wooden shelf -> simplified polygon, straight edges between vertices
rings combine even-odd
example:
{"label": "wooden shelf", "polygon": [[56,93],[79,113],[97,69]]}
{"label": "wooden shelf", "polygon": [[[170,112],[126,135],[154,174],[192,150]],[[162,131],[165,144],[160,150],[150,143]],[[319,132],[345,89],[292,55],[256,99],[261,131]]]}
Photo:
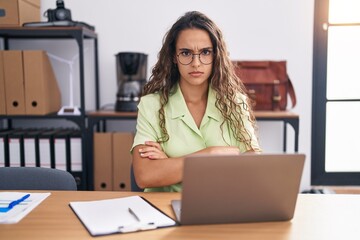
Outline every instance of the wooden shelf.
{"label": "wooden shelf", "polygon": [[293,119],[299,118],[299,115],[294,113],[290,111],[254,111],[254,114],[256,118],[295,118]]}

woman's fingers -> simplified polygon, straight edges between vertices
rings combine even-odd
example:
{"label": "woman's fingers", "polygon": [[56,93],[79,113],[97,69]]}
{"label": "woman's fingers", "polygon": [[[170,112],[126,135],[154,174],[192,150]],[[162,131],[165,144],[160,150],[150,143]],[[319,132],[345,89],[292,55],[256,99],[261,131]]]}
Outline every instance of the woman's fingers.
{"label": "woman's fingers", "polygon": [[156,146],[153,146],[149,147],[143,147],[139,149],[139,153],[141,157],[145,158],[156,159],[162,159],[167,158],[167,155],[157,147]]}
{"label": "woman's fingers", "polygon": [[152,141],[145,141],[145,145],[154,147],[160,150],[161,152],[162,150],[160,143]]}

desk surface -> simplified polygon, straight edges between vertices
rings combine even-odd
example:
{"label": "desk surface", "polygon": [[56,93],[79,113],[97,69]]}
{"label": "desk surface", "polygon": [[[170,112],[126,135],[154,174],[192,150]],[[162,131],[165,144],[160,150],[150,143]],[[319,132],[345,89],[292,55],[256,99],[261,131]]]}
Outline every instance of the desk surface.
{"label": "desk surface", "polygon": [[[135,233],[123,234],[116,234],[98,237],[95,239],[148,239],[204,239],[208,240],[215,239],[259,239],[263,240],[270,239],[297,239],[301,240],[312,239],[348,239],[360,239],[360,195],[322,194],[300,194],[298,200],[294,218],[287,222],[275,222],[240,224],[228,224],[185,226],[173,227]],[[123,197],[133,195],[139,195],[143,196],[172,217],[174,216],[170,206],[170,200],[180,198],[179,193],[146,193],[81,191],[71,192],[54,191],[49,197],[17,224],[7,225],[0,225],[0,239],[49,239],[53,240],[60,239],[93,239],[67,204],[71,201],[96,200]]]}

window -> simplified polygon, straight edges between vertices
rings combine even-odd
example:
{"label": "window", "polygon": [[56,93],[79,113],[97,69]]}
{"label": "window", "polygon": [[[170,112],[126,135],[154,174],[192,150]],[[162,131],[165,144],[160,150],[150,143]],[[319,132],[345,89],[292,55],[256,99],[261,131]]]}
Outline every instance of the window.
{"label": "window", "polygon": [[312,164],[311,181],[312,185],[360,185],[360,69],[360,0],[315,0],[315,7],[314,38],[313,73],[313,102],[312,125]]}

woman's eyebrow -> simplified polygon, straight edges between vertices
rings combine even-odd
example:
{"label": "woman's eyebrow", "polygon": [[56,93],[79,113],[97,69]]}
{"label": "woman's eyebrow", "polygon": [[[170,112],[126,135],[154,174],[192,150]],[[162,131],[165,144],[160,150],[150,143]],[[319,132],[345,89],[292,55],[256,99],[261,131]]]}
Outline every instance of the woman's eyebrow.
{"label": "woman's eyebrow", "polygon": [[180,51],[193,51],[191,49],[185,48],[179,48]]}
{"label": "woman's eyebrow", "polygon": [[[186,51],[195,52],[191,49],[185,48],[179,48],[179,51]],[[207,47],[199,49],[200,52],[206,50],[211,50],[214,48],[210,47]]]}

